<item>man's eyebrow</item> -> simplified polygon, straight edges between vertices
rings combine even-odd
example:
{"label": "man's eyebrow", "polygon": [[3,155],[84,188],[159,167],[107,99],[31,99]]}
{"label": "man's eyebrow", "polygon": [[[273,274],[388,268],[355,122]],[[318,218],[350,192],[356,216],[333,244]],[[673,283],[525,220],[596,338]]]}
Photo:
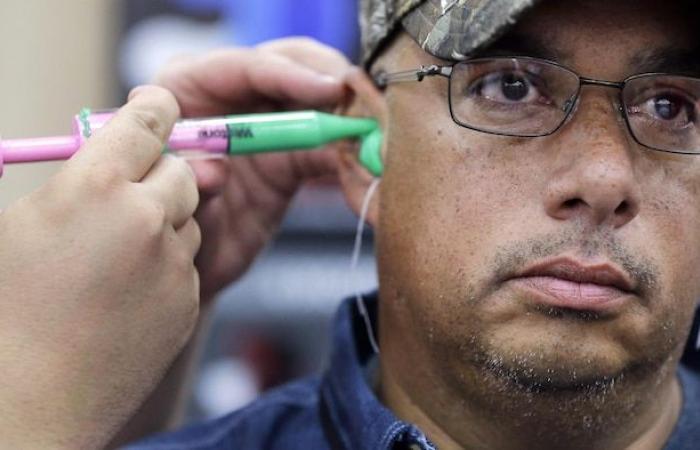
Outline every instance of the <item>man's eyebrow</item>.
{"label": "man's eyebrow", "polygon": [[555,61],[560,61],[565,56],[542,40],[538,36],[521,34],[509,33],[496,41],[486,48],[474,55],[478,57],[499,56],[527,56],[545,59]]}
{"label": "man's eyebrow", "polygon": [[[631,58],[629,65],[632,73],[644,73],[657,72],[683,74],[694,76],[700,76],[700,46],[692,48],[666,47],[643,51]],[[536,35],[509,33],[496,41],[491,45],[475,54],[474,57],[502,56],[530,56],[558,62],[563,62],[571,58],[569,54],[553,47]]]}
{"label": "man's eyebrow", "polygon": [[641,52],[633,57],[630,61],[630,65],[636,73],[658,72],[684,74],[698,76],[700,75],[700,48],[668,48],[655,49]]}

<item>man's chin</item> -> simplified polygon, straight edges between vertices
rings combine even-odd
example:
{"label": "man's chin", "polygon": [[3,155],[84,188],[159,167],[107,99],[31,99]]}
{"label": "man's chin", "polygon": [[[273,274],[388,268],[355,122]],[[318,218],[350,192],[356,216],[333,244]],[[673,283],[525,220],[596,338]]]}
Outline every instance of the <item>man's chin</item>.
{"label": "man's chin", "polygon": [[559,336],[550,334],[527,337],[520,337],[506,341],[495,336],[479,348],[475,360],[479,370],[484,371],[486,375],[502,383],[507,383],[530,392],[590,390],[599,388],[605,389],[617,383],[640,367],[620,348],[609,341],[602,340],[598,342],[592,337],[575,341],[569,341]]}

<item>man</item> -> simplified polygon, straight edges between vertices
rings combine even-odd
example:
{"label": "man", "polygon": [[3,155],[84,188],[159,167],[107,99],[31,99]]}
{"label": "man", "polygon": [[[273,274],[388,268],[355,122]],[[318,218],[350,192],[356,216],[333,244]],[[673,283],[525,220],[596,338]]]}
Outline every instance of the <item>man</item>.
{"label": "man", "polygon": [[[338,315],[331,366],[321,379],[308,379],[281,389],[226,418],[140,443],[133,448],[313,448],[662,449],[694,448],[700,437],[697,376],[677,367],[700,292],[696,268],[700,259],[699,197],[698,80],[696,21],[693,5],[685,2],[572,0],[568,1],[376,1],[363,4],[365,59],[380,91],[366,74],[352,70],[346,78],[351,95],[342,100],[330,91],[304,94],[267,72],[254,81],[271,89],[268,97],[244,84],[238,93],[222,74],[238,75],[263,53],[221,53],[171,68],[162,82],[175,93],[187,115],[267,108],[281,102],[291,106],[337,106],[348,114],[378,117],[386,134],[382,185],[370,208],[367,220],[376,228],[381,300],[368,301],[381,352],[375,355],[354,303],[345,303]],[[210,180],[211,193],[199,210],[204,237],[201,271],[217,288],[240,273],[280,220],[284,205],[300,181],[310,175],[336,170],[349,203],[357,212],[372,179],[355,161],[352,147],[345,147],[333,163],[331,152],[229,161],[230,179],[218,167],[199,166],[199,178]],[[343,64],[320,50],[315,58],[297,48],[274,49],[320,71],[339,71]],[[293,78],[306,70],[268,53],[269,72],[285,70]],[[248,196],[245,186],[267,187],[263,196]],[[227,92],[226,97],[203,96],[204,92]]]}
{"label": "man", "polygon": [[[263,53],[221,53],[173,67],[161,81],[175,93],[187,115],[267,108],[282,101],[289,106],[336,106],[348,114],[377,116],[387,136],[383,153],[386,169],[367,218],[376,230],[381,300],[368,300],[380,350],[376,355],[353,301],[342,306],[335,328],[334,354],[325,376],[291,384],[222,419],[136,444],[135,449],[163,448],[526,449],[694,449],[700,437],[697,376],[677,366],[700,293],[696,269],[700,260],[698,99],[700,95],[695,9],[687,2],[574,0],[560,1],[375,1],[363,4],[365,57],[379,90],[366,74],[352,70],[346,78],[351,96],[339,99],[336,91],[304,92],[270,73],[293,66],[280,53],[321,71],[339,71],[343,64],[319,49],[314,57],[296,48],[277,48],[278,56],[265,53],[270,70],[252,82],[271,89],[268,97],[245,85],[237,93],[223,75],[204,77],[206,65],[236,76]],[[357,212],[372,178],[354,160],[354,148],[345,146],[334,161],[331,152],[228,161],[228,167],[200,166],[196,171],[211,189],[199,211],[205,238],[199,266],[212,291],[240,273],[274,229],[292,192],[306,176],[336,170],[349,203]],[[266,187],[262,196],[247,196],[246,186]],[[306,70],[298,66],[286,72],[294,79]],[[204,96],[204,92],[226,92],[226,97]],[[234,171],[228,179],[222,169]]]}
{"label": "man", "polygon": [[[697,377],[677,367],[700,291],[695,272],[700,255],[697,206],[700,159],[697,153],[697,79],[697,63],[694,12],[686,2],[676,2],[528,1],[428,2],[367,2],[363,10],[366,59],[383,90],[379,91],[365,75],[355,71],[346,78],[353,95],[345,102],[347,114],[378,116],[386,133],[384,176],[368,217],[377,234],[381,302],[370,301],[381,353],[374,355],[353,303],[346,304],[339,312],[331,367],[323,377],[290,385],[221,420],[152,439],[134,448],[535,448],[560,449],[693,448],[698,438]],[[229,220],[259,224],[249,241],[261,245],[278,222],[284,202],[305,175],[328,171],[330,157],[305,154],[291,166],[290,156],[229,162],[236,174],[223,186],[221,168],[198,167],[200,179],[209,177],[219,192],[203,205],[204,254],[222,283],[227,279],[225,252],[246,254],[227,230],[207,235],[207,229],[226,230]],[[163,83],[175,92],[186,114],[249,110],[264,94],[204,99],[201,61],[174,68]],[[337,171],[350,204],[358,209],[371,178],[352,158],[352,147],[341,150]],[[216,214],[247,200],[235,175],[270,188],[266,199],[256,198],[244,217]],[[279,81],[272,92],[288,104],[318,107],[334,95],[292,93]],[[241,71],[249,54],[213,55],[219,73]],[[296,60],[312,61],[308,54],[291,54]],[[258,81],[271,85],[269,72]],[[634,76],[652,72],[670,75]]]}

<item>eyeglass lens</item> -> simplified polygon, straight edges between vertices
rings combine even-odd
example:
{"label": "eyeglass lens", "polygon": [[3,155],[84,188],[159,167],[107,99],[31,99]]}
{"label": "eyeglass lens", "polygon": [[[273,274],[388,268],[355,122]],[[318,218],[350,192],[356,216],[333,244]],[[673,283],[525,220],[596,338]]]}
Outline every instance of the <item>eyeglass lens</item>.
{"label": "eyeglass lens", "polygon": [[[562,66],[544,61],[524,58],[493,58],[466,62],[455,65],[452,72],[450,84],[450,105],[454,120],[464,126],[486,132],[517,136],[542,136],[550,134],[560,127],[566,119],[574,105],[580,89],[580,80],[578,75]],[[640,144],[660,150],[687,153],[700,153],[700,128],[698,122],[698,111],[700,99],[700,79],[674,75],[647,74],[631,78],[625,82],[622,95],[623,107],[632,134]]]}

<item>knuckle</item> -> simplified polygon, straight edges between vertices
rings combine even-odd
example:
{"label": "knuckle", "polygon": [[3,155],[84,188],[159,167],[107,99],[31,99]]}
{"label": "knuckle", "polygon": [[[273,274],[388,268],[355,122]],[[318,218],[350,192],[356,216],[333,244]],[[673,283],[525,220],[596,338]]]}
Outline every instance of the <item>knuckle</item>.
{"label": "knuckle", "polygon": [[191,219],[193,223],[193,248],[194,248],[196,252],[200,249],[202,242],[202,233],[201,228],[197,222],[193,219]]}
{"label": "knuckle", "polygon": [[149,144],[158,145],[163,143],[165,132],[165,125],[161,123],[160,119],[156,112],[151,110],[141,110],[135,112],[129,116],[131,124],[138,130],[140,136],[145,136],[145,139],[148,139]]}
{"label": "knuckle", "polygon": [[191,169],[188,168],[188,174],[186,175],[186,179],[184,183],[183,182],[184,186],[188,203],[193,210],[193,212],[199,203],[200,199],[199,189],[198,188],[196,179],[191,172]]}
{"label": "knuckle", "polygon": [[259,47],[265,49],[285,51],[285,50],[306,49],[311,47],[315,48],[323,45],[317,40],[308,36],[293,36],[271,41],[266,44],[263,44]]}
{"label": "knuckle", "polygon": [[171,155],[167,155],[171,157],[173,167],[177,170],[184,181],[189,182],[195,182],[195,175],[193,170],[187,161],[183,158]]}
{"label": "knuckle", "polygon": [[197,186],[196,180],[190,182],[190,193],[191,205],[192,213],[196,212],[194,211],[198,208],[201,199],[199,190]]}
{"label": "knuckle", "polygon": [[156,164],[159,165],[163,172],[171,176],[175,173],[178,173],[180,169],[179,170],[178,158],[171,154],[162,154]]}
{"label": "knuckle", "polygon": [[182,204],[189,208],[194,206],[198,203],[199,195],[196,178],[192,169],[188,163],[184,159],[167,154],[165,163],[165,169],[170,174],[167,178],[171,180],[172,184],[170,191],[172,196],[176,196],[180,198]]}
{"label": "knuckle", "polygon": [[155,239],[160,240],[160,238],[163,234],[167,221],[167,215],[164,206],[157,202],[146,202],[138,208],[140,212],[140,220],[135,221],[135,226],[149,239]]}
{"label": "knuckle", "polygon": [[173,164],[174,168],[177,172],[177,186],[181,186],[182,192],[188,204],[194,203],[198,203],[199,197],[199,193],[197,185],[197,180],[194,171],[187,161],[178,157],[173,157]]}
{"label": "knuckle", "polygon": [[237,48],[229,48],[212,50],[203,57],[201,61],[204,66],[212,63],[228,60],[238,60],[250,56],[252,52],[250,47],[239,47]]}
{"label": "knuckle", "polygon": [[171,58],[164,65],[161,70],[159,70],[153,80],[154,84],[168,88],[169,88],[179,85],[179,82],[182,78],[182,74],[186,72],[188,68],[196,62],[196,56],[189,54],[185,55],[178,55]]}
{"label": "knuckle", "polygon": [[349,63],[348,59],[338,50],[310,36],[295,36],[271,41],[265,44],[261,44],[258,48],[291,57],[297,56],[306,55],[316,62],[327,60],[328,62],[341,63]]}
{"label": "knuckle", "polygon": [[141,110],[133,112],[135,113],[131,116],[133,123],[143,131],[160,140],[161,137],[164,133],[164,129],[165,127],[158,112],[154,110]]}
{"label": "knuckle", "polygon": [[172,273],[178,287],[178,292],[189,297],[198,291],[195,290],[194,282],[197,275],[197,270],[194,261],[194,256],[181,245],[179,248],[171,252]]}
{"label": "knuckle", "polygon": [[175,249],[173,251],[173,262],[176,271],[181,277],[190,274],[194,271],[194,262],[193,257],[187,250],[184,245],[180,245]]}
{"label": "knuckle", "polygon": [[198,291],[197,283],[191,283],[195,286],[192,287],[191,293],[188,297],[188,301],[184,302],[186,322],[186,342],[191,337],[197,327],[200,310],[199,292]]}
{"label": "knuckle", "polygon": [[288,38],[288,45],[292,46],[307,47],[316,47],[323,45],[319,41],[311,37],[307,36],[296,36]]}
{"label": "knuckle", "polygon": [[192,291],[194,295],[193,297],[195,301],[196,314],[199,312],[201,296],[201,277],[198,269],[195,266],[195,268],[192,280],[193,282],[193,289]]}

